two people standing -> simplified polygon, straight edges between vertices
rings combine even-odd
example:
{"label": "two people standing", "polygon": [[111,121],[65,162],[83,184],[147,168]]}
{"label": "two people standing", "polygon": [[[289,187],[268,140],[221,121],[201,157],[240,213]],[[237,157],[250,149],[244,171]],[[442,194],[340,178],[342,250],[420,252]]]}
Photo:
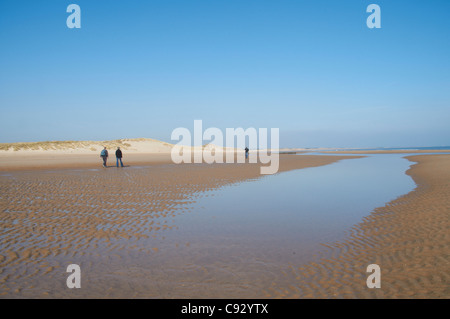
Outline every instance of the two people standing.
{"label": "two people standing", "polygon": [[[121,167],[124,167],[122,160],[123,155],[122,154],[122,150],[121,152],[120,147],[118,147],[115,153],[116,157],[116,166],[119,167],[119,163],[120,161]],[[104,148],[101,152],[100,156],[103,160],[103,167],[107,168],[107,159],[109,155],[107,150],[105,146]]]}

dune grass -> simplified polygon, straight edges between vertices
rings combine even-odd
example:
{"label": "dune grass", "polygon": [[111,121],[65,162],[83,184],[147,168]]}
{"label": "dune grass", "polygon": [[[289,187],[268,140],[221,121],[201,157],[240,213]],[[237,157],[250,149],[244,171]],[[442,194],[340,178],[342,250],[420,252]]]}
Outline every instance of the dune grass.
{"label": "dune grass", "polygon": [[70,150],[84,148],[93,151],[99,150],[105,146],[109,149],[114,148],[120,147],[125,150],[132,146],[131,144],[126,142],[139,141],[157,141],[152,139],[142,138],[138,138],[134,139],[122,139],[107,141],[53,141],[31,142],[5,143],[0,143],[0,151],[6,151],[11,150],[15,151],[24,150]]}

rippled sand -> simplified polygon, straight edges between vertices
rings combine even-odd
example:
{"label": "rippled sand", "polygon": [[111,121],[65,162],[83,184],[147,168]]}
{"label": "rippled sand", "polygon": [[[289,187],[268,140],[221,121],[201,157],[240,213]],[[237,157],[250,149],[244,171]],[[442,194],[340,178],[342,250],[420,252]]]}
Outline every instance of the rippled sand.
{"label": "rippled sand", "polygon": [[[415,190],[375,210],[359,224],[354,227],[345,241],[323,245],[329,249],[320,260],[292,269],[291,273],[285,276],[290,279],[285,286],[279,286],[273,289],[270,296],[280,298],[450,298],[450,182],[450,155],[419,155],[406,157],[411,161],[416,162],[407,173],[412,176],[417,185]],[[366,280],[369,275],[366,271],[369,264],[379,264],[381,271],[381,289],[367,289]]]}
{"label": "rippled sand", "polygon": [[[280,246],[269,260],[266,253],[270,246],[247,252],[234,238],[212,237],[210,241],[193,242],[187,225],[195,203],[201,196],[210,196],[205,191],[260,177],[257,164],[179,165],[159,164],[137,167],[98,169],[67,169],[0,172],[0,297],[5,298],[378,298],[449,298],[449,271],[450,155],[420,155],[407,157],[416,163],[408,172],[419,186],[415,190],[377,209],[350,231],[347,240],[336,243],[325,243],[322,255],[310,262],[299,261]],[[286,156],[281,156],[280,171],[323,165],[351,157],[309,156]],[[366,266],[374,263],[381,266],[381,289],[368,289],[366,285]],[[81,265],[81,289],[68,289],[66,266],[73,263]]]}
{"label": "rippled sand", "polygon": [[[206,297],[210,298],[260,296],[264,287],[275,282],[279,275],[278,266],[239,254],[240,247],[221,243],[199,243],[200,249],[191,249],[190,237],[176,237],[179,218],[192,213],[192,204],[208,190],[259,177],[259,164],[219,164],[215,165],[199,164],[157,164],[138,167],[96,169],[72,169],[13,171],[0,173],[0,224],[0,296],[9,298],[116,297],[124,298],[139,297],[145,298],[196,297]],[[351,157],[307,156],[288,156],[281,156],[280,171],[323,165]],[[82,289],[68,289],[66,285],[66,267],[71,263],[79,264],[82,272]]]}

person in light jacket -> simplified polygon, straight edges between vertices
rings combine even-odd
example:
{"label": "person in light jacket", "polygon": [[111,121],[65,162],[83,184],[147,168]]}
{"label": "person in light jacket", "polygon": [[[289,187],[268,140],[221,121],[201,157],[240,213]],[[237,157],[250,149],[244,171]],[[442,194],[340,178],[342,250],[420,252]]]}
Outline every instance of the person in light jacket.
{"label": "person in light jacket", "polygon": [[100,156],[103,160],[103,167],[105,167],[106,169],[107,165],[108,152],[105,146],[104,148],[101,152]]}

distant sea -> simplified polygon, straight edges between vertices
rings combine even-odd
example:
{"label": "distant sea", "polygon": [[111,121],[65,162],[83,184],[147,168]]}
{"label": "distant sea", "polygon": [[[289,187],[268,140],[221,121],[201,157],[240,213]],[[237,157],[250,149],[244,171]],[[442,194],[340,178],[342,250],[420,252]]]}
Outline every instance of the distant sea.
{"label": "distant sea", "polygon": [[388,148],[383,148],[385,147],[366,149],[349,149],[347,150],[358,151],[366,151],[385,150],[415,150],[413,151],[422,150],[450,150],[450,146],[437,146],[433,147],[408,147]]}

